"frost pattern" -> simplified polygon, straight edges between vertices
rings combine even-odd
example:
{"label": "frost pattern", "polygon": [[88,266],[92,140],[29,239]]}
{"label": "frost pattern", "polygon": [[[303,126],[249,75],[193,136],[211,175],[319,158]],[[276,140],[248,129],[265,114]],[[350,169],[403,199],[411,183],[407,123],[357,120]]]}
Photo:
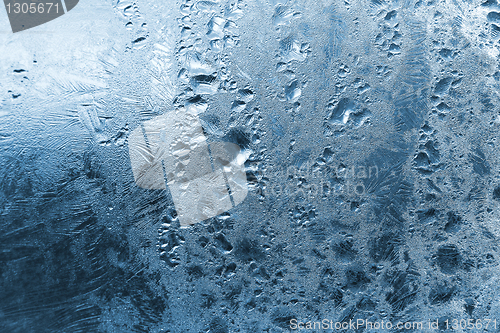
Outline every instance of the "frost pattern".
{"label": "frost pattern", "polygon": [[[184,0],[175,3],[117,0],[105,4],[89,0],[62,17],[20,34],[0,34],[0,313],[0,332],[289,332],[290,320],[309,321],[416,321],[489,318],[500,324],[499,277],[500,193],[498,134],[500,124],[499,5],[495,0],[438,2],[373,0],[363,1],[308,1]],[[228,186],[249,186],[246,197],[203,222],[185,228],[174,204],[175,194],[166,186],[145,189],[136,185],[128,148],[135,130],[176,110],[186,110],[199,116],[199,133],[215,151],[222,141],[241,148],[235,160],[247,175]],[[193,163],[189,172],[202,172],[200,163]],[[180,143],[175,150],[182,160],[184,146]]]}

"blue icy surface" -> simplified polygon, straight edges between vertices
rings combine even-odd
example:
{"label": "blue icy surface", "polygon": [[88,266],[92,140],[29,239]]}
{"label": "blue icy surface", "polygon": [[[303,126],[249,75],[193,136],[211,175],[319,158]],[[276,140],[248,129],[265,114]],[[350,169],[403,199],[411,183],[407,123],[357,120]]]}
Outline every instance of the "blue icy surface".
{"label": "blue icy surface", "polygon": [[[475,331],[496,332],[500,329],[500,160],[498,135],[500,128],[500,5],[494,0],[449,1],[321,0],[287,1],[112,1],[82,0],[70,13],[41,26],[12,35],[5,11],[0,13],[0,332],[168,332],[172,333],[289,332],[291,320],[348,322],[358,320],[405,322],[439,320],[441,331],[446,320],[496,320],[496,324]],[[208,142],[229,141],[245,149],[250,159],[245,163],[249,192],[243,203],[221,215],[184,229],[179,225],[170,191],[140,189],[134,182],[128,152],[128,134],[146,121],[180,107],[197,107]]]}

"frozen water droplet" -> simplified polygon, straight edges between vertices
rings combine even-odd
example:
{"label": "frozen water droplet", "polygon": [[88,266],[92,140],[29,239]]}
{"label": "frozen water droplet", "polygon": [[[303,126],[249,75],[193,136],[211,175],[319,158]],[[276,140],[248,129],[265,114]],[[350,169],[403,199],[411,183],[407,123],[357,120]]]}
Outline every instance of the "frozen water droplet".
{"label": "frozen water droplet", "polygon": [[299,86],[299,84],[297,80],[295,80],[285,87],[285,94],[287,101],[291,102],[295,102],[300,98],[301,94],[301,90]]}
{"label": "frozen water droplet", "polygon": [[301,43],[292,36],[289,36],[281,41],[280,42],[280,50],[281,56],[284,62],[297,61],[302,62],[306,59],[307,55],[306,49],[302,49]]}

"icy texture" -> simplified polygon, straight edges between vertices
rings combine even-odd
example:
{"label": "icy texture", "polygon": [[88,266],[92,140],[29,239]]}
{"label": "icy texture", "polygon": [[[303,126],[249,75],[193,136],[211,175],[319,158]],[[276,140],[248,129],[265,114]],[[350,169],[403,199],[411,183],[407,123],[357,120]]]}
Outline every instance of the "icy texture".
{"label": "icy texture", "polygon": [[[81,1],[71,12],[36,28],[12,35],[5,12],[0,10],[0,182],[0,332],[216,332],[287,332],[291,319],[347,321],[357,319],[398,322],[456,319],[496,319],[498,327],[479,330],[497,332],[500,326],[500,280],[498,243],[500,236],[500,157],[499,152],[500,106],[500,5],[495,0],[479,1],[269,1],[106,1]],[[144,189],[136,184],[128,150],[134,131],[155,118],[183,108],[197,114],[207,143],[230,142],[242,149],[235,161],[245,168],[248,194],[239,205],[195,225],[182,228],[170,188]]]}

